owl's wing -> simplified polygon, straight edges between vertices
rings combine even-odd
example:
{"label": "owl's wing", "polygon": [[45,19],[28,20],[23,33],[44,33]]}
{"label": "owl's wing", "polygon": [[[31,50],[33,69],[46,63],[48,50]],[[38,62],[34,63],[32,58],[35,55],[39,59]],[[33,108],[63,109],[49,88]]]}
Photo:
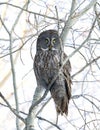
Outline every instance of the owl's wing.
{"label": "owl's wing", "polygon": [[[68,112],[68,104],[71,97],[71,75],[70,77],[71,65],[69,59],[64,66],[61,75],[60,73],[56,80],[54,84],[51,88],[50,90],[52,97],[54,100],[56,107],[57,112],[58,114],[62,114],[62,116],[64,112],[67,116]],[[64,52],[63,57],[63,62],[67,57],[67,56]]]}
{"label": "owl's wing", "polygon": [[[63,73],[65,80],[66,93],[68,98],[68,102],[70,100],[71,96],[71,83],[72,85],[71,77],[71,73],[70,75],[71,71],[71,65],[69,59],[64,66],[63,69]],[[67,56],[64,52],[63,56],[64,58],[63,57],[64,61],[67,57]]]}

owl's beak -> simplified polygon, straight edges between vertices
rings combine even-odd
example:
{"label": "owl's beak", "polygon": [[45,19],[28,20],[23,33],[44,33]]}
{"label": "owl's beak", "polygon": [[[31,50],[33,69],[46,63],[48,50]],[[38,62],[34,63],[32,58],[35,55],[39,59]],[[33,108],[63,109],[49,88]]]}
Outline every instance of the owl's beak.
{"label": "owl's beak", "polygon": [[49,50],[52,50],[52,46],[53,47],[50,43]]}

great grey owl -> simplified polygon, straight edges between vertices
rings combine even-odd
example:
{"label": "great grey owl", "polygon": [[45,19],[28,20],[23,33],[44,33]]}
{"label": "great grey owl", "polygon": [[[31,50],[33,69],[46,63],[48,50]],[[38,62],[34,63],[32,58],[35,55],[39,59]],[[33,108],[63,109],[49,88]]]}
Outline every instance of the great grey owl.
{"label": "great grey owl", "polygon": [[[61,73],[59,73],[58,77],[57,75],[61,66],[61,57],[62,53],[61,48],[61,40],[59,36],[57,31],[55,30],[48,30],[43,32],[38,36],[37,43],[37,48],[34,63],[34,69],[37,81],[38,87],[44,88],[47,89],[49,84],[53,80],[56,75],[57,77],[57,78],[56,79],[50,88],[50,92],[52,97],[54,100],[56,108],[57,113],[60,114],[64,114],[62,113],[68,114],[68,104],[71,97],[71,80],[70,75],[71,67],[69,59],[65,65],[64,65],[62,70]],[[63,55],[63,62],[66,58],[67,56],[64,52]]]}

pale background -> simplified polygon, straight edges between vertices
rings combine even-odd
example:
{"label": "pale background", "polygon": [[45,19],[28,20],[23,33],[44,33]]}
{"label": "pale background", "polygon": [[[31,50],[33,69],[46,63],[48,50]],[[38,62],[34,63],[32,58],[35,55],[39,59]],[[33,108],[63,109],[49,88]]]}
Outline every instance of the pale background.
{"label": "pale background", "polygon": [[[36,41],[38,34],[44,30],[51,29],[57,29],[57,21],[52,18],[57,18],[57,11],[60,19],[66,21],[69,15],[72,0],[30,0],[29,4],[26,5],[26,7],[23,7],[28,0],[0,0],[0,16],[5,25],[10,33],[14,25],[14,31],[13,29],[11,36],[13,41],[12,44],[12,52],[19,48],[24,44],[23,48],[20,49],[13,54],[14,63],[16,79],[17,89],[18,95],[19,107],[20,111],[27,113],[31,104],[31,103],[36,86],[36,81],[33,69],[34,56],[36,51]],[[73,78],[72,92],[72,96],[79,95],[79,97],[74,98],[70,101],[69,108],[69,112],[68,116],[60,116],[58,122],[58,126],[63,130],[100,130],[100,60],[98,59],[97,61],[91,64]],[[11,64],[9,54],[9,44],[10,46],[9,37],[7,31],[0,21],[0,90],[10,104],[14,108],[15,106],[14,91],[13,87],[11,69]],[[67,55],[70,55],[75,49],[81,45],[81,44],[86,38],[92,25],[95,18],[94,7],[91,7],[87,12],[76,21],[70,30],[66,38],[65,47],[65,51]],[[78,52],[70,58],[71,63],[72,67],[72,75],[79,71],[88,63],[92,60],[100,56],[100,27],[98,27],[98,23],[96,23],[92,33],[90,39],[80,50],[80,52]],[[15,115],[10,111],[8,107],[3,106],[4,102],[0,97],[0,130],[16,130]],[[56,113],[54,104],[52,99],[44,108],[43,111],[38,115],[54,123],[56,122]],[[39,126],[44,130],[55,130],[58,129],[45,121],[40,120],[36,119],[36,126],[37,130],[40,130]],[[79,12],[87,6],[92,0],[77,0],[76,13]],[[60,31],[64,27],[64,21],[60,24]],[[25,128],[24,127],[24,123],[20,122],[21,129]],[[25,9],[26,11],[21,12],[21,10],[17,6]],[[49,16],[50,18],[40,16],[39,14],[43,14],[45,16]],[[15,21],[19,16],[17,24]],[[56,13],[55,5],[58,8]],[[23,114],[21,114],[22,117],[27,117]],[[100,11],[100,5],[98,7],[98,11]],[[37,15],[33,13],[39,13]],[[51,96],[49,94],[47,98]],[[42,102],[44,102],[48,99],[44,99],[46,100]],[[100,4],[100,0],[98,3]],[[12,6],[15,5],[16,7]],[[26,12],[31,11],[33,12]]]}

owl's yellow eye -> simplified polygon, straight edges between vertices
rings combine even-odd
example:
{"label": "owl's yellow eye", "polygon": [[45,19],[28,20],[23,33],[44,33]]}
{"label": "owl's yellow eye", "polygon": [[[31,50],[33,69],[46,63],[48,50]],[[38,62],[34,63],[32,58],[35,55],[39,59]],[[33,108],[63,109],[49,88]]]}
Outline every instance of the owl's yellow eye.
{"label": "owl's yellow eye", "polygon": [[45,40],[46,45],[47,44],[49,43],[49,39],[47,37]]}
{"label": "owl's yellow eye", "polygon": [[54,44],[56,43],[56,39],[54,37],[52,40],[53,45]]}

